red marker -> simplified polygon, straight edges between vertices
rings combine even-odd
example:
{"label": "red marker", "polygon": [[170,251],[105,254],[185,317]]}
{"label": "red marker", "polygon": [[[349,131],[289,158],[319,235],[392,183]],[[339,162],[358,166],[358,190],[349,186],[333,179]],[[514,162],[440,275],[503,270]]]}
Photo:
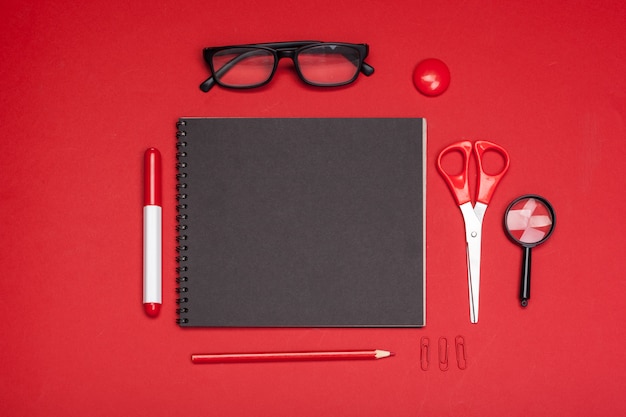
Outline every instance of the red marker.
{"label": "red marker", "polygon": [[151,317],[156,317],[159,313],[162,301],[162,214],[161,167],[161,154],[156,148],[148,148],[144,156],[144,201],[143,216],[144,220],[143,231],[143,303],[146,314]]}

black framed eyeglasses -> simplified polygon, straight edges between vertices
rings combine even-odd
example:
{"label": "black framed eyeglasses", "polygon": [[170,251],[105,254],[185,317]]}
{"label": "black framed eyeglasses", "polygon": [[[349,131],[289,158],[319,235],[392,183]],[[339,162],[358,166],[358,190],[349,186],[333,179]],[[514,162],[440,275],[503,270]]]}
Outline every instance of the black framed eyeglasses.
{"label": "black framed eyeglasses", "polygon": [[358,44],[312,41],[296,41],[290,42],[266,43],[204,48],[203,55],[210,68],[212,75],[199,86],[202,91],[207,92],[216,84],[226,88],[243,89],[259,87],[269,83],[275,73],[281,58],[290,58],[293,62],[299,78],[307,84],[320,87],[335,87],[353,83],[361,72],[368,77],[374,73],[374,68],[364,62],[369,52],[368,44]]}

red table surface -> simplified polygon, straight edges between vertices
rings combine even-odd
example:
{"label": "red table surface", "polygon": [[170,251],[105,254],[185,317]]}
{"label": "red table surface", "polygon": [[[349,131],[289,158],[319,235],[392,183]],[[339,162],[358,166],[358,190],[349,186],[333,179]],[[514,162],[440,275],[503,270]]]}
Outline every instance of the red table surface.
{"label": "red table surface", "polygon": [[[286,2],[274,0],[217,2],[9,1],[2,4],[0,84],[2,139],[0,146],[0,415],[13,416],[364,416],[620,416],[626,414],[626,291],[624,246],[626,77],[626,3],[619,1],[347,1]],[[427,326],[422,329],[179,329],[175,323],[175,122],[179,116],[328,117],[424,117],[428,120],[427,237]],[[208,72],[200,52],[206,46],[301,39],[368,43],[375,74],[341,90],[321,91],[303,86],[285,62],[271,84],[262,90],[237,92],[216,88],[205,95],[197,88]],[[487,139],[504,146],[511,155],[511,166],[485,215],[479,324],[469,323],[462,217],[434,164],[439,150],[458,139]],[[147,318],[142,308],[142,156],[150,145],[162,150],[164,167],[163,311],[158,319]],[[533,290],[529,308],[522,310],[517,299],[522,251],[507,240],[501,224],[507,203],[527,192],[547,197],[556,208],[557,226],[550,240],[533,251]],[[191,353],[375,349],[393,350],[397,356],[374,361],[192,365]],[[411,84],[415,64],[431,56],[447,62],[453,81],[440,97],[422,97]],[[436,346],[440,336],[452,343],[458,334],[465,337],[468,366],[458,370],[452,350],[449,370],[438,370]],[[420,338],[429,336],[432,350],[430,370],[420,369]]]}

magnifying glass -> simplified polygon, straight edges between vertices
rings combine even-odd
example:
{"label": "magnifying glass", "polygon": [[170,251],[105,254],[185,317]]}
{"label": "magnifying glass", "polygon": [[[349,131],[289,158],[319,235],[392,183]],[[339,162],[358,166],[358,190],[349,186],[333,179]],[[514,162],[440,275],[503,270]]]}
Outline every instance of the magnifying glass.
{"label": "magnifying glass", "polygon": [[512,241],[523,247],[523,259],[520,290],[520,301],[522,307],[527,307],[530,294],[531,249],[536,246],[544,242],[552,234],[555,224],[555,213],[550,203],[541,196],[529,194],[519,197],[510,203],[505,212],[504,225],[507,232]]}

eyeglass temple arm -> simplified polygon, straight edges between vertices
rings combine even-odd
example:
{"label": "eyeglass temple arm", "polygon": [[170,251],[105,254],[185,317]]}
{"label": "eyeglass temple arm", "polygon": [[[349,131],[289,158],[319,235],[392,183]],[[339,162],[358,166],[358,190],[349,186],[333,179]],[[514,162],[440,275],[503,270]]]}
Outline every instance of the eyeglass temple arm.
{"label": "eyeglass temple arm", "polygon": [[213,76],[210,76],[210,77],[200,84],[199,88],[204,92],[208,92],[215,84],[215,82]]}
{"label": "eyeglass temple arm", "polygon": [[[229,61],[217,71],[216,70],[216,75],[220,76],[228,71],[233,67],[240,61],[246,58],[250,55],[255,53],[257,51],[249,51],[249,52],[239,55],[235,57]],[[215,84],[215,79],[213,75],[212,75],[200,85],[200,89],[204,92],[208,92]]]}
{"label": "eyeglass temple arm", "polygon": [[369,77],[370,76],[374,73],[374,68],[365,62],[363,60],[360,70],[364,75]]}

